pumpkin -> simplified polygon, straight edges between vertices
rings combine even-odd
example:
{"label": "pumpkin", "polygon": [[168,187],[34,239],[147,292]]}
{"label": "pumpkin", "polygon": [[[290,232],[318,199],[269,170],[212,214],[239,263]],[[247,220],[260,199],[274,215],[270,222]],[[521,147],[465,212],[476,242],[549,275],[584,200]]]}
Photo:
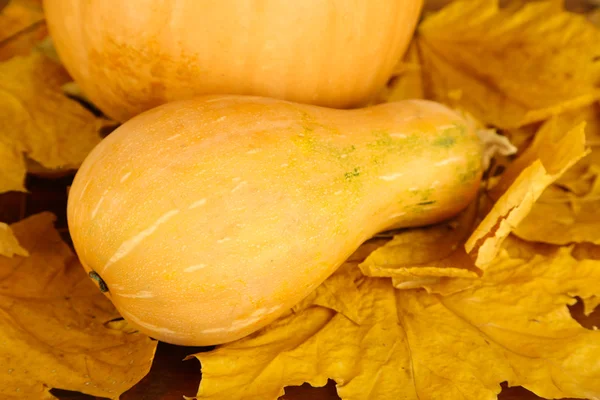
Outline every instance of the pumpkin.
{"label": "pumpkin", "polygon": [[472,201],[478,191],[482,170],[482,145],[472,127],[459,115],[440,104],[424,100],[408,100],[349,110],[332,109],[269,98],[235,95],[213,95],[169,103],[140,114],[117,128],[89,154],[75,176],[68,198],[68,221],[73,243],[85,269],[96,279],[124,318],[141,331],[162,341],[182,345],[215,345],[241,338],[272,322],[304,298],[338,268],[363,242],[383,230],[432,224],[456,215]]}
{"label": "pumpkin", "polygon": [[385,83],[407,47],[415,28],[423,0],[319,0],[295,1],[267,0],[223,0],[215,1],[181,0],[160,1],[156,0],[44,0],[48,28],[59,56],[68,71],[88,98],[103,112],[117,121],[124,121],[143,111],[168,101],[183,99],[203,94],[245,94],[279,98],[337,108],[357,107],[368,102]]}

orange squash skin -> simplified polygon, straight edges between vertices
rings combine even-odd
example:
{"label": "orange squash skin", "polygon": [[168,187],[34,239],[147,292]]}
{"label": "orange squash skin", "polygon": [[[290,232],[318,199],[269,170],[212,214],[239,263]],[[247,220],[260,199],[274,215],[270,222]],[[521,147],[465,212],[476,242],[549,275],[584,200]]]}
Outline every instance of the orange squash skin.
{"label": "orange squash skin", "polygon": [[168,101],[183,99],[203,94],[245,94],[281,98],[298,102],[338,108],[354,107],[365,103],[383,86],[411,40],[422,5],[422,0],[312,0],[294,1],[268,0],[221,0],[217,1],[183,0],[158,1],[154,0],[43,0],[49,30],[62,62],[89,99],[109,116],[119,121],[124,121],[143,111]]}
{"label": "orange squash skin", "polygon": [[77,173],[69,194],[68,221],[75,248],[86,270],[98,273],[110,289],[106,294],[131,324],[156,339],[180,345],[210,345],[228,342],[250,334],[282,315],[325,280],[361,243],[384,229],[424,225],[441,221],[463,210],[476,194],[481,179],[481,143],[473,131],[461,117],[440,104],[421,100],[396,102],[353,110],[336,110],[266,98],[233,96],[207,96],[163,105],[131,119],[102,141],[90,154]]}

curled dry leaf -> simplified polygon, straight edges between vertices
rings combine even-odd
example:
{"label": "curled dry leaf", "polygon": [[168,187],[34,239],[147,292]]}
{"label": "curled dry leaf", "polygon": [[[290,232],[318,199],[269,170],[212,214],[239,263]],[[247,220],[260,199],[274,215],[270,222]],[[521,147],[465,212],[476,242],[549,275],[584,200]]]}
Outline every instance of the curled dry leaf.
{"label": "curled dry leaf", "polygon": [[[39,26],[43,26],[44,15],[41,7],[36,7],[28,1],[13,0],[4,5],[0,11],[0,63],[18,54],[29,53],[33,45],[30,40],[33,35],[37,39]],[[0,193],[17,188],[22,188],[23,173],[15,173],[15,171],[25,171],[26,166],[20,150],[14,146],[5,134],[0,134],[0,158],[2,165],[0,169]],[[47,34],[43,31],[42,36]]]}
{"label": "curled dry leaf", "polygon": [[[26,164],[22,154],[22,150],[14,145],[15,144],[0,132],[0,193],[2,193],[13,190],[25,190],[23,183],[26,170]],[[2,110],[0,108],[0,115],[2,114]]]}
{"label": "curled dry leaf", "polygon": [[13,38],[24,32],[28,31],[32,27],[44,21],[44,15],[41,3],[29,0],[11,0],[0,11],[0,47]]}
{"label": "curled dry leaf", "polygon": [[0,119],[2,123],[0,130],[0,193],[13,190],[24,191],[23,180],[30,165],[39,166],[45,170],[70,169],[77,168],[86,155],[100,140],[99,131],[105,126],[115,125],[114,123],[98,117],[74,100],[66,96],[61,86],[73,81],[58,61],[52,58],[53,51],[49,41],[41,2],[33,0],[12,0],[0,13]]}
{"label": "curled dry leaf", "polygon": [[593,24],[600,27],[600,7],[596,8],[598,9],[595,9],[588,14],[587,17]]}
{"label": "curled dry leaf", "polygon": [[[556,184],[578,195],[582,195],[590,191],[591,183],[591,178],[595,177],[595,171],[590,171],[594,164],[600,165],[600,155],[593,149],[598,149],[600,145],[600,104],[596,103],[587,107],[569,112],[561,114],[543,123],[536,132],[537,136],[528,147],[527,152],[533,157],[539,152],[544,140],[549,137],[553,141],[557,141],[563,136],[573,127],[581,124],[585,124],[585,144],[591,148],[591,152],[585,157],[564,173],[556,182]],[[521,160],[528,160],[524,158]]]}
{"label": "curled dry leaf", "polygon": [[580,124],[570,130],[558,140],[554,123],[546,129],[541,130],[536,136],[536,142],[507,168],[499,181],[489,193],[492,198],[497,200],[467,241],[464,248],[474,259],[477,266],[485,270],[495,257],[500,248],[503,241],[518,225],[528,214],[545,189],[588,153],[585,144],[584,124]]}
{"label": "curled dry leaf", "polygon": [[418,98],[416,99],[425,98],[423,83],[423,76],[422,65],[418,49],[417,41],[413,39],[404,57],[395,68],[394,74],[388,85],[383,88],[376,98],[376,102],[388,102]]}
{"label": "curled dry leaf", "polygon": [[399,68],[399,76],[392,81],[392,86],[383,93],[384,98],[396,99],[420,94],[415,88],[421,87],[424,97],[446,103],[456,108],[467,110],[484,123],[503,129],[515,128],[537,121],[541,121],[565,111],[582,107],[600,98],[600,64],[596,61],[600,53],[600,31],[582,15],[566,12],[551,1],[529,2],[522,6],[499,8],[499,0],[461,0],[452,2],[449,6],[427,17],[420,25],[411,51],[402,65],[411,65],[410,69]]}
{"label": "curled dry leaf", "polygon": [[110,301],[102,295],[88,278],[69,247],[63,242],[53,226],[54,216],[49,213],[42,213],[28,218],[12,226],[17,238],[30,255],[26,258],[18,256],[10,258],[0,256],[0,366],[0,399],[40,399],[53,398],[48,391],[52,388],[60,388],[115,399],[141,379],[149,371],[157,343],[138,333],[126,333],[118,329],[106,328],[103,323],[118,316]]}
{"label": "curled dry leaf", "polygon": [[587,330],[570,317],[567,305],[575,303],[575,296],[590,300],[597,291],[597,282],[600,278],[600,260],[578,261],[572,257],[568,248],[562,248],[552,256],[534,255],[530,259],[513,258],[504,249],[481,279],[471,280],[469,288],[447,296],[432,295],[420,290],[395,290],[388,279],[359,277],[355,259],[353,268],[347,265],[330,284],[330,290],[336,290],[339,298],[349,291],[357,291],[359,301],[355,311],[360,318],[358,323],[322,304],[309,306],[300,312],[291,314],[253,335],[209,352],[193,355],[201,361],[203,377],[198,394],[198,399],[275,399],[283,393],[283,387],[308,382],[314,386],[323,386],[329,377],[336,381],[339,396],[344,400],[441,398],[454,399],[493,399],[500,391],[500,383],[507,380],[510,385],[521,385],[541,396],[549,398],[573,397],[590,398],[600,396],[600,365],[597,360],[600,353],[600,331]]}
{"label": "curled dry leaf", "polygon": [[28,256],[29,252],[20,245],[17,240],[9,225],[4,223],[0,222],[0,256],[8,257],[12,257],[15,255],[24,256]]}
{"label": "curled dry leaf", "polygon": [[[596,102],[588,106],[568,111],[557,115],[553,118],[552,123],[557,125],[557,132],[567,132],[569,128],[583,122],[586,122],[586,144],[591,147],[600,146],[600,103]],[[537,132],[543,124],[549,124],[548,120],[540,123],[531,124],[518,128],[506,130],[504,132],[511,142],[519,148],[520,152],[524,151],[531,143]],[[586,168],[590,160],[582,160],[575,166],[566,172],[557,182],[562,185],[571,183],[579,178],[582,173],[582,169]]]}
{"label": "curled dry leaf", "polygon": [[588,242],[600,245],[600,178],[596,177],[592,188],[589,193],[582,196],[577,196],[570,193],[562,193],[558,190],[546,191],[540,198],[527,217],[513,230],[516,235],[527,240],[566,245],[575,242]]}
{"label": "curled dry leaf", "polygon": [[570,123],[586,122],[586,143],[591,146],[591,152],[563,175],[554,186],[546,190],[528,215],[514,231],[518,236],[531,241],[538,241],[556,244],[567,244],[575,242],[588,242],[600,245],[600,107],[598,104],[560,116],[555,123],[560,127]]}
{"label": "curled dry leaf", "polygon": [[440,277],[456,277],[475,278],[480,275],[480,271],[468,256],[464,249],[464,243],[472,230],[477,213],[478,205],[475,201],[464,211],[460,215],[445,223],[423,228],[405,230],[396,234],[391,241],[371,252],[359,266],[364,275],[372,277],[392,277],[396,288],[407,289],[427,287],[433,283],[438,282]]}
{"label": "curled dry leaf", "polygon": [[[600,245],[589,243],[591,242],[585,242],[574,245],[572,254],[575,259],[582,260],[600,260]],[[600,315],[600,289],[598,289],[596,294],[582,300],[584,306],[583,313],[586,316],[590,316],[595,310]],[[595,326],[600,329],[600,322]],[[596,320],[600,321],[600,319]]]}
{"label": "curled dry leaf", "polygon": [[[366,242],[349,257],[343,265],[338,268],[331,276],[291,310],[294,313],[299,313],[311,306],[319,306],[328,308],[337,312],[356,323],[361,323],[361,315],[357,312],[361,302],[356,285],[364,278],[360,271],[356,267],[356,263],[363,261],[371,252],[376,251],[389,240],[383,239],[373,239]],[[340,292],[340,288],[344,288],[344,292]],[[352,279],[348,279],[351,275]]]}
{"label": "curled dry leaf", "polygon": [[[25,57],[14,57],[0,64],[0,119],[3,123],[1,132],[2,140],[0,146],[7,147],[7,152],[24,154],[47,168],[53,169],[64,168],[76,168],[101,139],[99,132],[102,127],[114,124],[107,120],[97,117],[77,102],[65,96],[60,87],[71,79],[63,68],[36,50]],[[12,160],[0,159],[0,166],[8,178],[0,182],[0,192],[12,190],[24,190],[23,181],[26,172],[23,163]]]}
{"label": "curled dry leaf", "polygon": [[[584,301],[584,315],[588,316],[592,314],[600,304],[600,295],[595,295],[597,296],[592,296],[585,300]],[[600,326],[597,326],[597,328],[600,328]]]}
{"label": "curled dry leaf", "polygon": [[36,2],[31,0],[11,0],[4,8],[0,10],[0,62],[18,55],[26,56],[39,40],[41,40],[48,35],[47,28],[45,24],[43,10],[40,2]]}

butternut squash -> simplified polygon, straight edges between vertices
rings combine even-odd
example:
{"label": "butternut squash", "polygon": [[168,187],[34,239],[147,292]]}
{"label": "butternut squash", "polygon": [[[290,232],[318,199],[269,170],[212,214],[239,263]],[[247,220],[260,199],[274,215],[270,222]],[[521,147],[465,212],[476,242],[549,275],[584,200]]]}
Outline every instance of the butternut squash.
{"label": "butternut squash", "polygon": [[92,151],[76,174],[68,199],[68,221],[74,245],[85,269],[97,280],[125,319],[141,331],[162,341],[183,345],[213,345],[235,340],[259,329],[287,311],[323,282],[360,244],[382,230],[431,224],[452,217],[468,205],[478,190],[482,169],[482,147],[476,134],[463,118],[443,105],[423,100],[411,100],[352,110],[331,109],[267,98],[234,95],[202,97],[165,104],[136,116],[115,130]]}
{"label": "butternut squash", "polygon": [[49,30],[61,60],[88,98],[109,116],[119,121],[124,121],[145,110],[166,102],[206,94],[243,94],[282,98],[288,100],[337,108],[355,107],[366,103],[386,82],[411,40],[422,5],[423,0],[226,0],[210,1],[188,0],[43,0]]}

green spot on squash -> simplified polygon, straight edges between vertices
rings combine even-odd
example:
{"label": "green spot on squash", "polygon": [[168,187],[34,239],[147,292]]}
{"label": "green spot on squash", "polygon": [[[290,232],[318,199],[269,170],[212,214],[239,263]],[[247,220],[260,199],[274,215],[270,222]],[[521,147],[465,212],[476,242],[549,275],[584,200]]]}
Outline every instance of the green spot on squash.
{"label": "green spot on squash", "polygon": [[448,134],[443,136],[442,136],[435,140],[433,144],[435,146],[446,148],[449,148],[456,144],[456,139],[452,136]]}
{"label": "green spot on squash", "polygon": [[481,161],[480,159],[476,154],[469,159],[465,171],[458,174],[458,178],[460,183],[465,184],[471,183],[477,176],[480,172],[481,168]]}
{"label": "green spot on squash", "polygon": [[345,173],[344,176],[346,180],[351,180],[354,178],[359,176],[360,174],[360,169],[357,167],[356,166],[353,170]]}
{"label": "green spot on squash", "polygon": [[442,132],[441,136],[436,139],[433,143],[434,146],[446,148],[450,148],[454,146],[459,140],[467,135],[468,131],[466,126],[461,124],[455,123],[450,127],[446,129]]}

